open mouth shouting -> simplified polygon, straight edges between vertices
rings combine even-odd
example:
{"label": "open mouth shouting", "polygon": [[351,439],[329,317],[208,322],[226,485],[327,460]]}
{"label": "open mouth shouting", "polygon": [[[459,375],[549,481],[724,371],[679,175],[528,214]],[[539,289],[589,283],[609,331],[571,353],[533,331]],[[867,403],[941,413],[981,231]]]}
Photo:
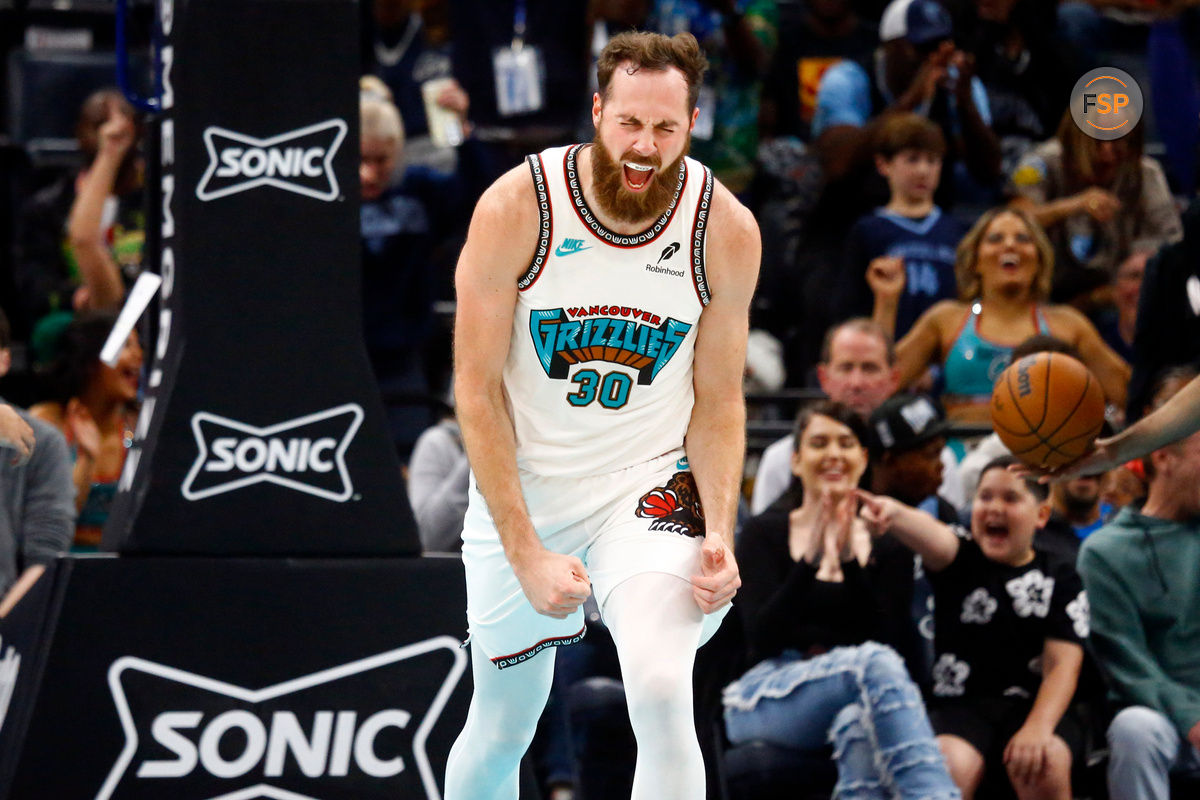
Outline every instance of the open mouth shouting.
{"label": "open mouth shouting", "polygon": [[1001,267],[1008,271],[1014,271],[1020,267],[1021,261],[1019,254],[1009,252],[1002,255],[999,262]]}
{"label": "open mouth shouting", "polygon": [[643,192],[655,177],[655,171],[652,165],[631,162],[625,161],[622,166],[623,175],[626,188],[633,192]]}
{"label": "open mouth shouting", "polygon": [[1010,532],[1009,525],[1004,520],[989,520],[983,523],[979,543],[983,549],[992,551],[1001,550],[1008,546],[1010,539]]}

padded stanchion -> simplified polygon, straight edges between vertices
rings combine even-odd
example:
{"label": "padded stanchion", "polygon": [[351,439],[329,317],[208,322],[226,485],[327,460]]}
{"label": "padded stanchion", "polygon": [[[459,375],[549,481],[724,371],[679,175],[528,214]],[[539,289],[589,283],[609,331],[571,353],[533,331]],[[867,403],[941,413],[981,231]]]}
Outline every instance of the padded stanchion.
{"label": "padded stanchion", "polygon": [[460,646],[465,627],[462,565],[458,558],[291,559],[65,557],[0,624],[0,696],[13,699],[0,719],[0,798],[180,799],[355,800],[441,797],[446,755],[465,718],[470,689],[467,651]]}
{"label": "padded stanchion", "polygon": [[359,234],[357,4],[347,0],[163,0],[160,4],[162,84],[156,148],[161,164],[157,262],[163,279],[156,341],[150,342],[147,393],[104,540],[104,549],[128,553],[246,555],[417,554],[419,544],[362,339]]}

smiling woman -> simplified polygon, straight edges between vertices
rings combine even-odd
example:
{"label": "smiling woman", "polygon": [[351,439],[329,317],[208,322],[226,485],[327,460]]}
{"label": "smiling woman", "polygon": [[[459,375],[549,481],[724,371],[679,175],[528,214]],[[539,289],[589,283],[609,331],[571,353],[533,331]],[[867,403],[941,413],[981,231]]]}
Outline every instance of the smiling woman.
{"label": "smiling woman", "polygon": [[958,299],[939,302],[923,314],[896,347],[901,385],[907,385],[921,377],[932,363],[941,363],[945,382],[944,404],[952,421],[988,425],[990,421],[989,403],[994,383],[1011,361],[1013,347],[1036,333],[1049,333],[1069,343],[1099,380],[1109,404],[1123,405],[1130,373],[1129,366],[1103,341],[1090,321],[1073,307],[1047,304],[1054,265],[1053,249],[1039,225],[1024,211],[996,208],[982,215],[958,246],[955,269],[958,285]]}
{"label": "smiling woman", "polygon": [[[837,797],[853,787],[865,796],[945,799],[958,797],[937,751],[917,688],[896,652],[881,642],[886,607],[908,609],[910,603],[880,585],[882,573],[865,524],[857,518],[855,489],[867,466],[866,427],[860,416],[845,405],[823,401],[808,408],[797,419],[792,469],[803,489],[803,501],[790,511],[770,510],[748,522],[739,540],[737,555],[742,568],[743,586],[738,604],[757,665],[724,691],[727,734],[735,745],[761,739],[787,748],[816,749],[833,740],[839,778]],[[911,555],[906,553],[908,575],[912,574]]]}
{"label": "smiling woman", "polygon": [[143,355],[136,333],[131,333],[113,368],[100,361],[99,356],[116,316],[103,313],[79,314],[59,335],[53,359],[41,374],[47,399],[31,407],[30,413],[62,430],[73,453],[77,517],[74,550],[94,550],[98,548],[101,534],[132,437]]}

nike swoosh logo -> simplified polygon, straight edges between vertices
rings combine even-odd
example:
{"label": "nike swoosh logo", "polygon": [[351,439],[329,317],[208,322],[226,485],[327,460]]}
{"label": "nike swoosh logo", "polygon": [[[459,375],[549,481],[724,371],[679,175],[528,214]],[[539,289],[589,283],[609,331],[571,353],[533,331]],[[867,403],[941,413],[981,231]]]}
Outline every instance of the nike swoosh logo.
{"label": "nike swoosh logo", "polygon": [[573,244],[569,246],[564,243],[559,245],[554,252],[558,256],[565,256],[580,252],[584,250],[591,249],[590,246],[576,245]]}

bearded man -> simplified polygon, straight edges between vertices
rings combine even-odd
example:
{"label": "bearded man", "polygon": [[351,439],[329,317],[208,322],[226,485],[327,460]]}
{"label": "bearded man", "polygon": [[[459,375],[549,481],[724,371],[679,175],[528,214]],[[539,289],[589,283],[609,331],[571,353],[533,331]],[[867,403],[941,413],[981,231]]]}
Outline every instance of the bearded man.
{"label": "bearded man", "polygon": [[519,762],[533,735],[551,686],[555,647],[578,641],[584,630],[582,603],[593,592],[618,650],[638,753],[632,798],[688,800],[704,796],[704,769],[694,727],[691,688],[695,650],[717,629],[740,583],[732,538],[742,467],[745,413],[741,385],[748,329],[748,312],[762,250],[754,218],[704,166],[686,156],[706,60],[693,36],[628,33],[614,37],[598,59],[598,92],[593,99],[594,142],[534,154],[491,186],[477,206],[456,273],[455,390],[458,416],[473,475],[463,535],[474,693],[467,721],[449,756],[446,800],[516,800]]}

